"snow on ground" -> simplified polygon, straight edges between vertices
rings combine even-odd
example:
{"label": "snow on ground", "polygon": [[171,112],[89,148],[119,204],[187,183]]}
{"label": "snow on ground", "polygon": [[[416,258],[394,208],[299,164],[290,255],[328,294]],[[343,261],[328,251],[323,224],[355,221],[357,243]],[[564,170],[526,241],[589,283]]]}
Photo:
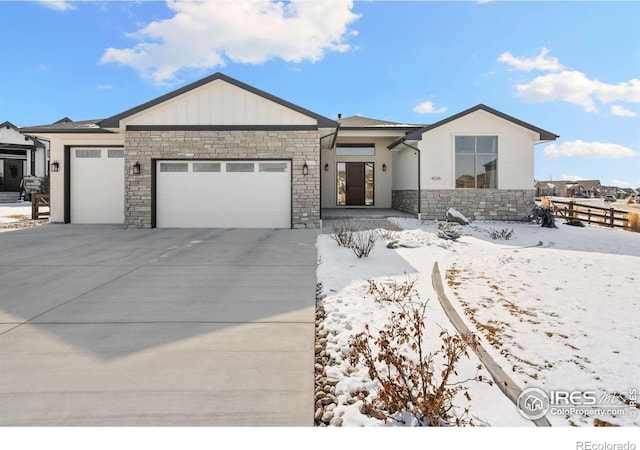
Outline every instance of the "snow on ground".
{"label": "snow on ground", "polygon": [[[623,415],[546,414],[553,426],[592,426],[595,419],[622,426],[640,426],[639,409],[622,404],[616,393],[631,397],[640,390],[640,351],[640,330],[637,325],[640,284],[640,234],[597,227],[571,227],[558,222],[555,230],[532,224],[493,222],[477,222],[463,228],[463,235],[457,242],[436,237],[437,224],[408,219],[392,219],[403,229],[394,237],[407,247],[388,249],[380,239],[368,258],[357,259],[351,250],[339,246],[326,234],[320,235],[317,242],[319,262],[317,277],[323,288],[326,317],[324,327],[330,333],[327,351],[337,364],[327,368],[327,375],[339,379],[336,389],[341,404],[334,409],[335,416],[342,416],[344,426],[383,426],[383,422],[360,413],[361,401],[350,400],[352,392],[376,390],[364,367],[351,368],[346,358],[349,339],[367,325],[379,330],[389,316],[389,305],[376,304],[367,293],[367,280],[384,281],[414,279],[422,300],[428,302],[427,324],[429,341],[435,350],[440,346],[438,335],[441,329],[456,332],[441,307],[431,283],[431,273],[435,261],[439,263],[447,295],[467,324],[479,337],[484,348],[521,388],[538,387],[547,392],[558,390],[596,391],[598,406],[622,408]],[[471,402],[460,396],[457,406],[469,408],[475,425],[498,426],[532,426],[497,387],[468,381]],[[472,352],[470,359],[461,361],[460,379],[472,378],[479,360]],[[514,231],[510,240],[492,239],[488,234],[493,230]]]}
{"label": "snow on ground", "polygon": [[31,218],[31,202],[19,202],[17,203],[0,203],[0,223],[8,223],[17,222]]}

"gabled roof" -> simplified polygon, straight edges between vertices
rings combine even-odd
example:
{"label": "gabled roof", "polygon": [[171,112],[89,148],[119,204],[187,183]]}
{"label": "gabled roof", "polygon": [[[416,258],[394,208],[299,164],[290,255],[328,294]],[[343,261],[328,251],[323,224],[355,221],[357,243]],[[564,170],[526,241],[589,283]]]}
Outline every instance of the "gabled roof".
{"label": "gabled roof", "polygon": [[535,126],[482,104],[479,104],[473,107],[435,123],[418,129],[395,141],[388,146],[389,150],[393,148],[405,141],[417,141],[421,140],[424,133],[458,119],[474,112],[481,110],[489,113],[520,126],[526,128],[539,134],[541,141],[551,141],[555,140],[560,136]]}
{"label": "gabled roof", "polygon": [[249,85],[227,76],[219,72],[204,78],[156,98],[152,100],[103,120],[98,123],[99,127],[104,128],[118,128],[121,120],[162,103],[217,80],[221,80],[273,102],[307,116],[316,119],[319,128],[333,128],[337,127],[337,122],[308,110]]}
{"label": "gabled roof", "polygon": [[20,134],[22,134],[25,138],[33,141],[33,147],[40,148],[46,148],[45,144],[36,138],[32,136],[28,135],[24,133],[17,127],[9,121],[6,121],[0,124],[0,128],[9,128],[14,130]]}
{"label": "gabled roof", "polygon": [[110,133],[110,131],[101,128],[98,124],[101,120],[101,119],[79,121],[74,121],[66,117],[65,117],[51,124],[21,128],[21,132],[32,133]]}

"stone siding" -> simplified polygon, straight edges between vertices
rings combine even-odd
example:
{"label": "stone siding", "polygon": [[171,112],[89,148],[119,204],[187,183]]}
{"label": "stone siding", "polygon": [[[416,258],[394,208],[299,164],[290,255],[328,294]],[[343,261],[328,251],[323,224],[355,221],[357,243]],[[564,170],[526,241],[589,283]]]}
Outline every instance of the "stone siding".
{"label": "stone siding", "polygon": [[[453,189],[449,190],[421,190],[421,218],[426,219],[444,220],[448,208],[454,208],[471,220],[500,220],[507,221],[522,220],[530,213],[535,197],[535,190],[468,189]],[[417,204],[417,190],[412,190],[393,191],[393,208],[408,212],[416,213],[415,206]]]}
{"label": "stone siding", "polygon": [[[205,159],[286,159],[292,161],[292,228],[318,228],[320,223],[320,152],[318,131],[248,131],[244,130],[214,131],[174,131],[126,131],[125,140],[125,226],[132,228],[150,228],[152,224],[152,161],[158,159],[186,159],[190,160]],[[131,174],[131,167],[137,160],[141,165],[141,175]],[[309,167],[308,175],[304,176],[301,168],[306,161]]]}

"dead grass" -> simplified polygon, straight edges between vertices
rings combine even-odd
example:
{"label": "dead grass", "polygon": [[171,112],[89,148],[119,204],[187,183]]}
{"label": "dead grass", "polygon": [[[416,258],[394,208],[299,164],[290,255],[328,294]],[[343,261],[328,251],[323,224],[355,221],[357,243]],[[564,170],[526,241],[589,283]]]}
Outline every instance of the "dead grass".
{"label": "dead grass", "polygon": [[27,220],[31,219],[31,217],[26,215],[17,214],[15,215],[11,215],[7,216],[8,218],[18,220]]}
{"label": "dead grass", "polygon": [[635,232],[640,232],[640,213],[632,212],[625,214],[624,218],[627,220],[627,226],[628,230]]}

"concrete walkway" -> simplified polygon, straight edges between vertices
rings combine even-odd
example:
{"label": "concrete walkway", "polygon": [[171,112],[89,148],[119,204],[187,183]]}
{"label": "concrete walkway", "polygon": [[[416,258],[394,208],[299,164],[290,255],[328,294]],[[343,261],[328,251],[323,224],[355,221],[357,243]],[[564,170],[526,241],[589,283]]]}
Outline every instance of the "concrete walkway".
{"label": "concrete walkway", "polygon": [[41,227],[0,233],[0,426],[106,426],[313,426],[315,274],[317,230],[125,230],[118,227],[99,226],[47,225]]}

